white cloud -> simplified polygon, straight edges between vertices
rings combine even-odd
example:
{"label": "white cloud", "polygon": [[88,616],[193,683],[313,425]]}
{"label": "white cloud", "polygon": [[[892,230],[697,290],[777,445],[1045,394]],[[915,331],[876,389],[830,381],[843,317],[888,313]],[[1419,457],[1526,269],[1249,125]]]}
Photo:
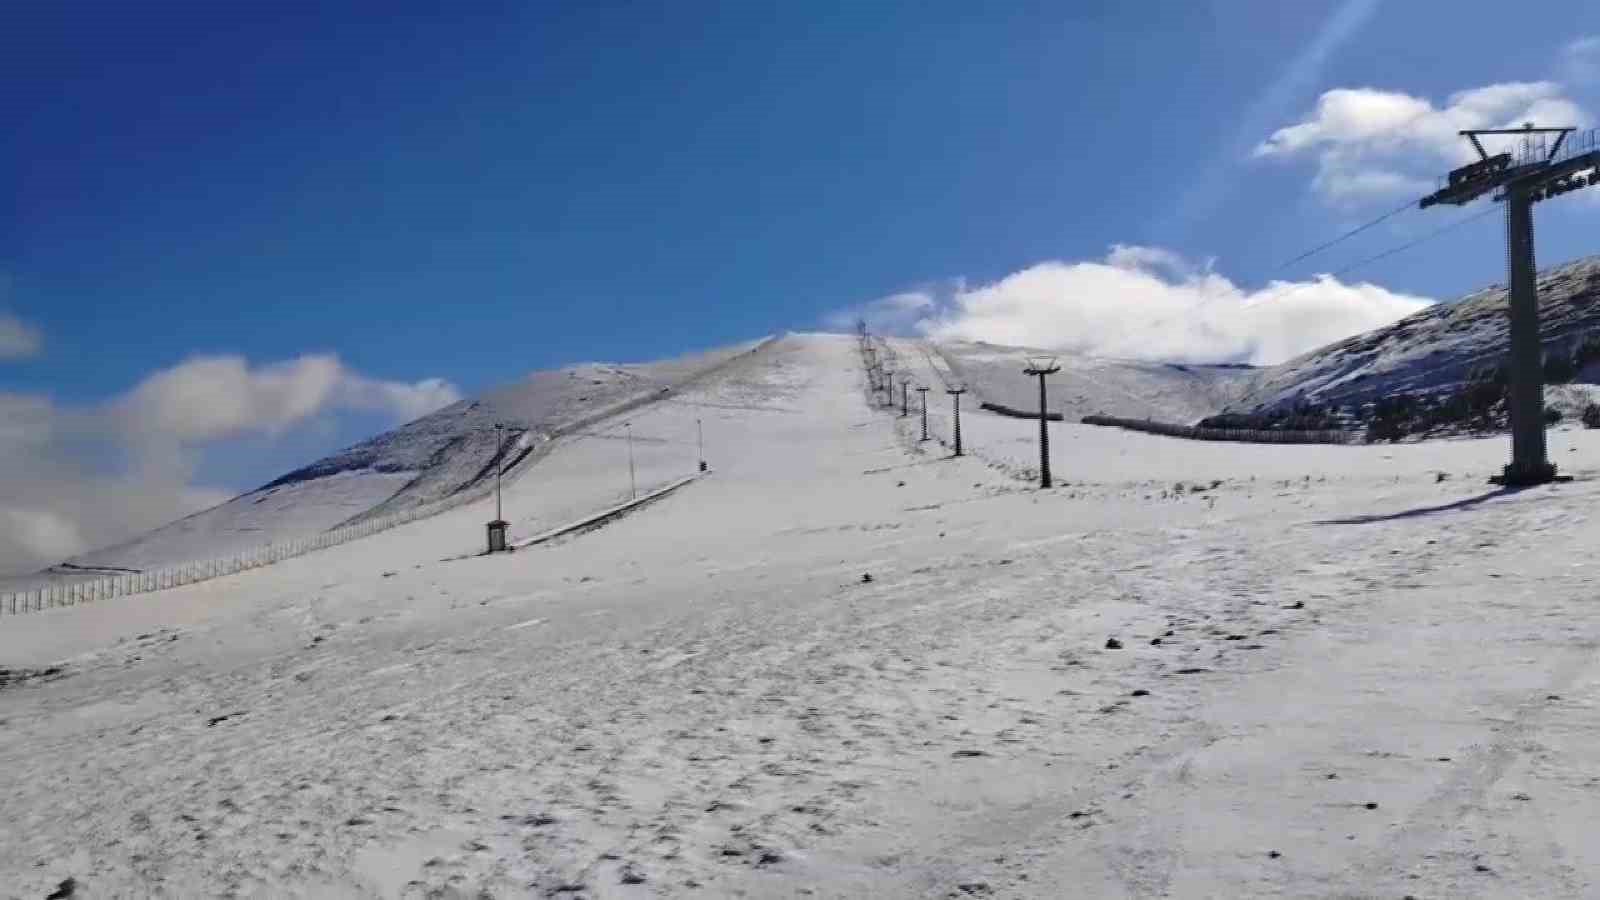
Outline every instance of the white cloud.
{"label": "white cloud", "polygon": [[969,340],[1071,351],[1087,355],[1156,361],[1277,363],[1351,335],[1385,325],[1432,303],[1429,299],[1395,293],[1373,284],[1346,284],[1326,275],[1306,282],[1274,282],[1256,291],[1242,289],[1207,265],[1199,266],[1166,249],[1118,245],[1101,261],[1046,261],[976,288],[958,288],[947,297],[922,306],[922,315],[909,329],[937,339]]}
{"label": "white cloud", "polygon": [[193,483],[196,469],[210,442],[242,438],[272,439],[297,426],[314,426],[343,411],[381,412],[398,424],[459,400],[459,391],[439,378],[411,383],[376,379],[351,371],[333,355],[309,355],[253,368],[240,356],[199,357],[150,375],[127,392],[95,407],[61,408],[42,395],[0,392],[0,573],[32,571],[94,547],[105,546],[221,502],[236,493]]}
{"label": "white cloud", "polygon": [[0,360],[21,359],[31,357],[38,353],[42,345],[42,334],[38,329],[13,314],[0,311]]}
{"label": "white cloud", "polygon": [[253,368],[239,356],[198,357],[149,376],[113,406],[126,431],[168,436],[181,442],[216,440],[250,433],[274,435],[317,414],[334,408],[385,412],[405,422],[461,399],[454,387],[436,378],[410,383],[375,380],[349,370],[333,355],[304,355],[293,360]]}
{"label": "white cloud", "polygon": [[930,292],[919,290],[899,293],[881,298],[858,306],[836,312],[827,317],[827,326],[842,331],[853,331],[858,321],[865,321],[869,329],[876,333],[887,334],[906,334],[933,310],[936,301]]}
{"label": "white cloud", "polygon": [[[1439,108],[1426,98],[1370,88],[1337,88],[1322,94],[1309,118],[1277,130],[1253,150],[1256,157],[1293,157],[1315,154],[1319,165],[1313,188],[1329,201],[1348,203],[1426,192],[1442,172],[1477,158],[1470,144],[1457,133],[1463,129],[1515,127],[1530,121],[1543,126],[1588,124],[1589,114],[1565,95],[1562,85],[1548,81],[1494,84],[1455,93]],[[1490,154],[1509,148],[1514,138],[1484,139]]]}
{"label": "white cloud", "polygon": [[385,412],[402,421],[410,421],[433,412],[461,399],[459,391],[447,381],[437,378],[430,378],[411,383],[376,380],[346,372],[336,385],[332,398],[335,403],[345,408]]}
{"label": "white cloud", "polygon": [[[1193,263],[1176,252],[1167,249],[1137,245],[1115,244],[1108,253],[1105,264],[1130,271],[1148,270],[1165,272],[1175,277],[1188,278],[1200,273]],[[1208,260],[1203,268],[1208,273],[1214,261]]]}
{"label": "white cloud", "polygon": [[48,508],[0,508],[0,552],[40,560],[60,560],[84,552],[90,548],[76,527],[59,513]]}

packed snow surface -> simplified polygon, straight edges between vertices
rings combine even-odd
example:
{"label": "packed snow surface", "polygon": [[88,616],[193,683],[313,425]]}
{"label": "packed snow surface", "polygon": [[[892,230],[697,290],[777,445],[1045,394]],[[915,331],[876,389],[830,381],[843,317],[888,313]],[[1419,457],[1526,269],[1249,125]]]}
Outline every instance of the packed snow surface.
{"label": "packed snow surface", "polygon": [[[1038,424],[963,408],[964,457],[950,457],[949,397],[929,393],[933,440],[920,442],[920,419],[869,397],[854,338],[793,335],[706,380],[629,414],[639,490],[694,471],[696,418],[703,421],[710,475],[603,528],[512,554],[473,558],[492,499],[274,566],[180,589],[0,620],[0,896],[43,897],[71,880],[77,896],[521,897],[768,896],[888,897],[1593,896],[1599,890],[1600,642],[1588,515],[1600,498],[1600,435],[1553,430],[1551,453],[1576,482],[1506,493],[1483,483],[1506,459],[1504,438],[1397,446],[1214,445],[1060,422],[1050,425],[1059,488],[1032,488]],[[630,493],[621,423],[608,420],[592,435],[561,442],[505,492],[506,509],[520,534]]]}

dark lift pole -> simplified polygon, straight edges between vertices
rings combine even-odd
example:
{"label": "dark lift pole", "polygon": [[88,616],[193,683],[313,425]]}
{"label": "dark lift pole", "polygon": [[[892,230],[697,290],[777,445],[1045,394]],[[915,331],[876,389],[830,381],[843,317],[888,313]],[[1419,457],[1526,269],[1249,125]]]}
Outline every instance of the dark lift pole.
{"label": "dark lift pole", "polygon": [[965,388],[951,388],[946,390],[953,398],[953,428],[954,456],[963,456],[962,437],[960,419],[960,395],[965,392]]}
{"label": "dark lift pole", "polygon": [[1052,487],[1049,456],[1046,386],[1046,376],[1060,371],[1060,367],[1053,356],[1030,356],[1024,374],[1038,377],[1040,402],[1039,417],[1041,465],[1041,488],[1047,489]]}

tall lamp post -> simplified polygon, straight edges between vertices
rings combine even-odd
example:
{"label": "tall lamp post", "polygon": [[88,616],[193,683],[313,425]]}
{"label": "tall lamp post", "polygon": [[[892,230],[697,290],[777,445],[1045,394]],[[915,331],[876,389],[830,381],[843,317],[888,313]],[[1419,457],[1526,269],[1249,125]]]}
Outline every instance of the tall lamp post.
{"label": "tall lamp post", "polygon": [[960,395],[965,392],[964,388],[950,388],[945,391],[953,397],[953,426],[954,456],[958,457],[963,455],[960,419]]}
{"label": "tall lamp post", "polygon": [[927,397],[928,387],[919,385],[916,389],[919,393],[921,402],[921,434],[920,441],[925,441],[929,440],[928,429],[927,406]]}
{"label": "tall lamp post", "polygon": [[698,467],[700,472],[706,472],[708,468],[705,458],[704,450],[703,431],[702,419],[697,418],[696,422],[697,428],[697,441],[699,456],[699,462]]}
{"label": "tall lamp post", "polygon": [[507,542],[506,537],[508,524],[503,518],[501,488],[504,464],[504,448],[503,435],[505,427],[504,423],[494,423],[496,443],[496,477],[495,488],[496,514],[494,520],[487,524],[487,553],[503,552],[507,550]]}
{"label": "tall lamp post", "polygon": [[1047,489],[1052,487],[1049,458],[1046,387],[1046,376],[1061,371],[1054,356],[1029,356],[1024,374],[1038,377],[1040,403],[1039,416],[1041,467],[1041,477],[1040,486]]}
{"label": "tall lamp post", "polygon": [[626,435],[628,458],[630,481],[630,499],[637,499],[635,467],[633,451],[633,445],[631,433],[631,422],[625,422],[624,425]]}

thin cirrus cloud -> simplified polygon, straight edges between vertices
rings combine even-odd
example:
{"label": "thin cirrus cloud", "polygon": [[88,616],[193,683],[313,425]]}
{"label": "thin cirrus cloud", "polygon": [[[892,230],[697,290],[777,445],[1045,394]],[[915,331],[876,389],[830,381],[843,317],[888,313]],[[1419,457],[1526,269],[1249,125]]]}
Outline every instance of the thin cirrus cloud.
{"label": "thin cirrus cloud", "polygon": [[1600,35],[1590,35],[1577,38],[1564,47],[1561,56],[1561,66],[1565,78],[1575,84],[1583,84],[1600,82]]}
{"label": "thin cirrus cloud", "polygon": [[149,375],[126,392],[103,403],[86,407],[60,407],[44,395],[0,392],[0,573],[23,573],[123,539],[226,500],[236,492],[192,483],[207,448],[219,441],[272,440],[301,425],[346,412],[378,413],[400,424],[461,399],[456,387],[438,378],[409,382],[377,379],[352,370],[333,355],[322,354],[254,366],[238,355],[197,357]]}
{"label": "thin cirrus cloud", "polygon": [[1071,351],[1091,356],[1165,362],[1275,364],[1354,334],[1385,325],[1432,304],[1428,298],[1397,293],[1371,283],[1347,283],[1327,275],[1300,282],[1274,281],[1257,290],[1245,290],[1213,270],[1211,261],[1198,264],[1168,249],[1116,244],[1102,260],[1044,261],[984,285],[969,287],[963,284],[894,295],[834,314],[830,322],[854,322],[858,317],[882,333],[918,334],[940,340],[966,340]]}
{"label": "thin cirrus cloud", "polygon": [[[1551,81],[1497,83],[1454,93],[1440,106],[1423,97],[1372,88],[1338,88],[1324,92],[1307,118],[1277,130],[1253,149],[1254,157],[1283,159],[1315,157],[1318,171],[1311,186],[1322,198],[1339,206],[1429,191],[1442,171],[1477,158],[1474,149],[1458,134],[1463,129],[1515,127],[1530,121],[1541,125],[1586,126],[1591,120],[1585,109],[1568,97],[1564,85]],[[1510,139],[1502,138],[1499,146],[1485,146],[1495,153]]]}

